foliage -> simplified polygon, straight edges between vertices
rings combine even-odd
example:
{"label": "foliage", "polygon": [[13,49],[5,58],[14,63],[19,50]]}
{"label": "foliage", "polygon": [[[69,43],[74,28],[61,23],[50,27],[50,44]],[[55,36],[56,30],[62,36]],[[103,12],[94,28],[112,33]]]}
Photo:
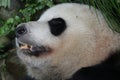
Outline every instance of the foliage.
{"label": "foliage", "polygon": [[[15,25],[16,25],[21,21],[19,16],[14,16],[16,17],[10,18],[5,22],[4,21],[4,25],[0,28],[0,37],[3,36],[7,35],[8,34],[10,33],[8,32],[14,31],[15,27]],[[2,21],[2,23],[3,23],[3,22]],[[0,47],[1,47],[1,46],[0,45]]]}
{"label": "foliage", "polygon": [[6,7],[10,7],[10,0],[0,0],[0,6]]}
{"label": "foliage", "polygon": [[26,4],[24,9],[20,10],[20,12],[21,12],[23,16],[23,20],[26,21],[30,21],[32,15],[36,13],[37,11],[42,9],[47,6],[49,7],[53,6],[53,1],[51,0],[35,0],[33,1],[27,0],[24,1],[28,4]]}
{"label": "foliage", "polygon": [[[100,11],[101,9],[101,11],[107,22],[111,29],[113,29],[115,31],[120,32],[120,6],[117,1],[119,0],[108,0],[110,1],[106,0],[108,1],[103,0],[101,1],[99,0],[94,2],[94,6],[98,8]],[[103,8],[104,5],[105,8]],[[97,4],[97,5],[96,6],[96,4]],[[103,6],[100,6],[101,5]],[[109,7],[108,8],[108,6],[109,6]]]}

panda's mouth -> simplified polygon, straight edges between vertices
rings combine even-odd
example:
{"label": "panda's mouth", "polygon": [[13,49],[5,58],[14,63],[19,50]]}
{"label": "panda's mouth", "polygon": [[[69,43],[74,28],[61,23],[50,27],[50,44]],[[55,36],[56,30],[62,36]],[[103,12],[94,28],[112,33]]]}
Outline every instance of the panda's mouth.
{"label": "panda's mouth", "polygon": [[18,42],[19,47],[22,52],[27,55],[32,55],[30,56],[34,55],[32,56],[37,56],[49,53],[50,51],[51,53],[51,48],[44,46],[38,46],[26,44],[27,43]]}

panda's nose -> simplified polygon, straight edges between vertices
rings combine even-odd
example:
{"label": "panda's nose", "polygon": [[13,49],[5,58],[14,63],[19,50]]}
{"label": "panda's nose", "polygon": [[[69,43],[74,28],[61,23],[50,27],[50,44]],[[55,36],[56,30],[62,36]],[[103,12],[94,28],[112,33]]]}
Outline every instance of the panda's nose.
{"label": "panda's nose", "polygon": [[15,33],[17,38],[18,37],[25,35],[27,33],[27,29],[25,25],[23,24],[17,27]]}

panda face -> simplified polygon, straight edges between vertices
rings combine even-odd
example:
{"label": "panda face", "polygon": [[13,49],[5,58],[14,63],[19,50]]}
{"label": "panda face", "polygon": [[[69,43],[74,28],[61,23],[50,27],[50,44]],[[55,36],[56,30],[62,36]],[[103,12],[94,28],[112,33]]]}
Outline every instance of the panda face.
{"label": "panda face", "polygon": [[[110,30],[105,21],[101,13],[93,8],[86,5],[82,5],[73,3],[64,3],[66,4],[61,4],[53,7],[49,9],[42,15],[38,21],[33,21],[25,23],[19,24],[16,30],[16,36],[17,34],[16,42],[18,46],[17,54],[26,66],[28,70],[28,74],[31,75],[36,78],[42,80],[60,80],[58,79],[52,79],[58,77],[63,79],[61,80],[68,78],[80,68],[94,65],[98,64],[102,61],[103,61],[110,55],[110,51],[114,51],[119,45],[118,35],[116,35]],[[96,16],[96,11],[97,11],[97,15]]]}
{"label": "panda face", "polygon": [[[30,28],[31,27],[26,27],[27,24],[22,24],[20,25],[19,26],[16,30],[16,34],[18,39],[19,39],[19,44],[17,45],[20,45],[23,49],[22,48],[23,52],[23,53],[32,55],[37,56],[45,53],[46,52],[50,52],[53,50],[48,47],[41,44],[42,42],[39,44],[39,41],[38,43],[34,43],[31,39],[28,39],[30,38],[26,36],[30,36],[28,35],[32,36],[36,35],[35,36],[39,33],[35,34],[33,33],[37,33],[35,31],[38,31],[35,29],[36,30],[33,32],[34,29]],[[54,37],[58,37],[59,36],[64,32],[66,28],[66,24],[64,20],[65,19],[59,18],[54,18],[46,22],[48,27],[46,27],[50,30],[49,31],[45,30],[47,31],[43,30],[45,31],[44,33],[45,35],[43,36],[45,36],[49,35],[47,33],[48,31],[50,35]],[[34,24],[36,25],[40,25],[38,24],[40,23],[32,22],[33,24],[29,23],[28,22],[28,26],[31,25],[35,26],[34,25]],[[35,35],[31,35],[31,33],[34,34]],[[24,47],[27,49],[26,51],[24,48]],[[41,37],[40,39],[42,40]]]}

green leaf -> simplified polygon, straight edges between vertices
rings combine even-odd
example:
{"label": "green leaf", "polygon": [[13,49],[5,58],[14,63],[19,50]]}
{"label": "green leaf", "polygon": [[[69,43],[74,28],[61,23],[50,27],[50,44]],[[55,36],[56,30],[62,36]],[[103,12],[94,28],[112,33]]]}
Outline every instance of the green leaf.
{"label": "green leaf", "polygon": [[15,20],[20,20],[20,17],[19,16],[15,16]]}
{"label": "green leaf", "polygon": [[48,0],[46,5],[49,7],[52,7],[53,5],[53,1],[52,0]]}
{"label": "green leaf", "polygon": [[7,21],[8,24],[12,24],[14,21],[14,19],[13,18],[9,18]]}

